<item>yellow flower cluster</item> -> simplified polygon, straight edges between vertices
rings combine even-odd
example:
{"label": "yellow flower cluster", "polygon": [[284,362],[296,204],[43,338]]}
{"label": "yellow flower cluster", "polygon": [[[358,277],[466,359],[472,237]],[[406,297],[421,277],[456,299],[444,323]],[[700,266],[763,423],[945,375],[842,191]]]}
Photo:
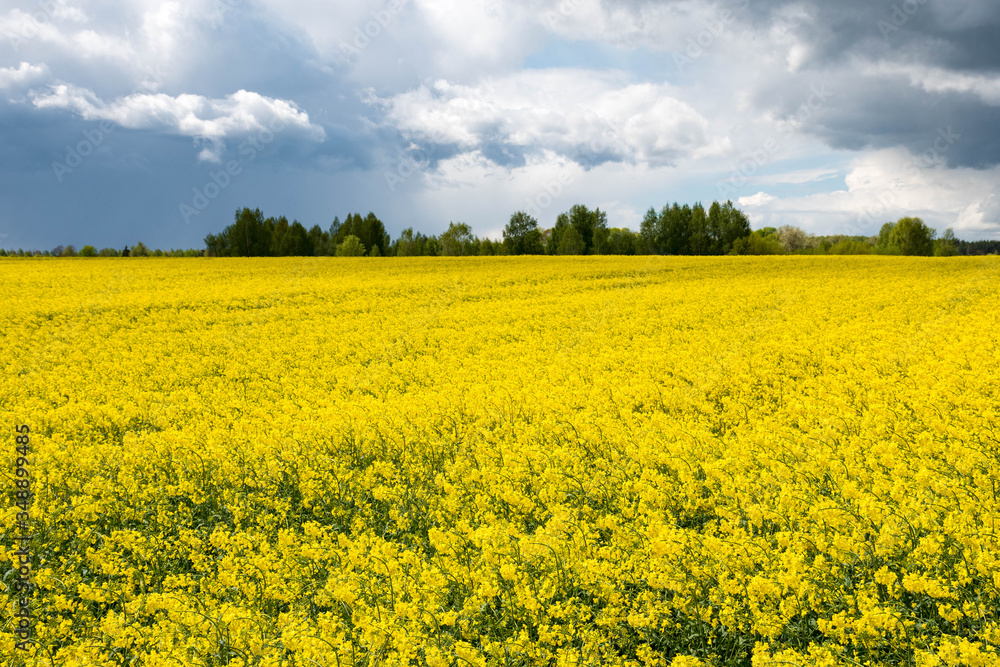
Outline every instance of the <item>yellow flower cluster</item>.
{"label": "yellow flower cluster", "polygon": [[[35,642],[27,653],[15,650],[14,590],[2,587],[0,654],[3,664],[36,666],[489,667],[888,665],[987,667],[1000,665],[1000,262],[995,258],[795,257],[697,258],[629,257],[497,258],[0,261],[0,420],[13,462],[15,424],[30,424]],[[0,505],[3,531],[16,524],[13,492]],[[2,561],[16,564],[15,547],[4,541]]]}

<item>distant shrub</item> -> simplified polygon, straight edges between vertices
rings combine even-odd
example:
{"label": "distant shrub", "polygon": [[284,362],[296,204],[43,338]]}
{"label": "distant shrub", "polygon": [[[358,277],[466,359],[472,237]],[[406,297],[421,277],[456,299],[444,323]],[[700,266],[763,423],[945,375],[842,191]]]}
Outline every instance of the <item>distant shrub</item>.
{"label": "distant shrub", "polygon": [[834,244],[828,249],[827,254],[834,255],[869,255],[873,253],[873,248],[865,242],[856,240],[844,239]]}
{"label": "distant shrub", "polygon": [[785,250],[778,238],[774,233],[758,230],[746,237],[736,240],[733,244],[731,255],[780,255],[785,254]]}
{"label": "distant shrub", "polygon": [[359,257],[364,255],[366,251],[365,246],[357,236],[352,235],[348,235],[341,243],[337,245],[336,256],[341,257]]}

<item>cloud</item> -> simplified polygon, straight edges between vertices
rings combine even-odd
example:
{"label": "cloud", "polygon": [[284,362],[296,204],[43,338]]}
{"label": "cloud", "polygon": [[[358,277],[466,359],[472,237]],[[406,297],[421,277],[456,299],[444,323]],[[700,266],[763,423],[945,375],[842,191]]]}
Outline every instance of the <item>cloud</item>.
{"label": "cloud", "polygon": [[739,198],[738,203],[742,206],[754,208],[760,208],[778,200],[778,198],[764,192],[760,192],[754,195],[742,197]]}
{"label": "cloud", "polygon": [[385,98],[372,98],[372,103],[384,109],[384,123],[412,141],[456,146],[463,152],[481,151],[495,162],[523,166],[526,154],[547,151],[590,165],[613,161],[661,165],[674,164],[681,158],[722,151],[724,139],[710,139],[708,121],[692,107],[680,99],[668,84],[630,83],[622,73],[569,69],[525,70],[471,87],[443,81]]}
{"label": "cloud", "polygon": [[15,9],[0,18],[0,35],[6,38],[15,49],[36,40],[44,45],[53,46],[77,59],[97,58],[125,63],[135,58],[136,52],[128,38],[84,28],[78,29],[69,29],[64,22],[84,23],[88,20],[85,14],[77,8],[53,3],[56,7],[50,12],[43,8],[34,14]]}
{"label": "cloud", "polygon": [[[986,169],[1000,163],[1000,83],[1000,4],[990,0],[956,0],[946,3],[887,0],[846,0],[834,3],[818,0],[754,0],[734,12],[730,36],[708,43],[705,57],[697,60],[686,70],[736,97],[749,123],[761,118],[787,118],[794,115],[810,86],[827,86],[834,96],[796,128],[804,134],[814,136],[834,150],[860,151],[902,147],[915,153],[926,151],[941,129],[953,128],[964,137],[944,156],[950,167]],[[677,50],[671,30],[660,27],[664,32],[661,49]],[[709,101],[719,103],[727,93],[706,90]],[[703,88],[685,85],[680,99],[690,101],[692,92]],[[708,6],[733,9],[736,3],[720,0]],[[627,5],[642,8],[657,3],[633,2]],[[671,3],[679,13],[684,3]],[[891,27],[885,36],[880,25]]]}
{"label": "cloud", "polygon": [[978,201],[972,203],[962,211],[954,229],[964,231],[971,235],[981,236],[985,235],[1000,240],[1000,185],[987,196]]}
{"label": "cloud", "polygon": [[260,0],[260,4],[275,23],[286,26],[314,48],[319,58],[339,69],[345,67],[356,79],[371,84],[392,80],[405,72],[410,84],[431,74],[457,79],[493,73],[516,65],[543,41],[546,31],[540,24],[540,15],[544,9],[556,6],[561,0],[543,0],[536,2],[513,0],[361,0],[349,3],[331,3],[320,0]]}
{"label": "cloud", "polygon": [[[609,213],[609,224],[616,227],[627,226],[637,229],[650,202],[646,196],[651,188],[670,187],[672,179],[668,169],[651,169],[648,165],[608,162],[587,170],[575,161],[548,151],[526,156],[525,165],[511,168],[501,167],[477,151],[442,159],[437,166],[422,173],[412,195],[416,204],[413,211],[403,208],[403,202],[395,204],[396,214],[411,222],[416,214],[426,216],[422,223],[433,233],[443,232],[448,220],[471,222],[477,234],[498,238],[512,213],[519,209],[535,217],[543,228],[553,226],[558,215],[578,203],[600,208]],[[656,201],[657,207],[666,202]]]}
{"label": "cloud", "polygon": [[776,22],[784,20],[797,42],[807,46],[808,54],[803,63],[806,67],[820,67],[835,63],[848,63],[859,56],[882,59],[894,53],[913,61],[954,69],[995,69],[1000,63],[1000,44],[990,38],[1000,26],[1000,6],[992,0],[953,0],[949,2],[931,2],[924,0],[843,0],[834,3],[823,0],[755,0],[748,4],[748,21],[756,32],[765,31]]}
{"label": "cloud", "polygon": [[929,93],[963,93],[977,97],[985,104],[991,106],[1000,106],[1000,74],[970,74],[952,71],[937,67],[929,67],[921,65],[896,63],[879,63],[864,69],[865,73],[880,76],[897,76],[909,79],[910,85]]}
{"label": "cloud", "polygon": [[32,65],[26,62],[21,62],[17,68],[0,68],[0,90],[8,89],[18,87],[25,87],[39,79],[47,77],[49,73],[47,66],[43,64],[39,66]]}
{"label": "cloud", "polygon": [[718,25],[722,10],[738,11],[748,0],[728,0],[719,7],[697,0],[656,0],[651,2],[586,0],[366,0],[335,5],[319,0],[261,0],[269,15],[301,34],[327,62],[343,65],[343,50],[359,49],[358,58],[348,60],[353,75],[371,84],[390,80],[402,70],[423,80],[432,75],[460,81],[507,72],[544,47],[554,37],[580,44],[604,43],[617,48],[683,51],[689,38],[694,38],[708,26]]}
{"label": "cloud", "polygon": [[1000,125],[1000,105],[989,103],[994,79],[986,75],[956,76],[949,81],[943,70],[866,61],[795,75],[782,72],[762,72],[751,92],[751,110],[756,114],[777,119],[792,118],[801,107],[804,89],[814,81],[831,93],[820,107],[808,114],[803,122],[794,123],[798,132],[816,137],[835,150],[860,151],[902,147],[917,155],[932,149],[942,131],[954,135],[954,140],[942,154],[948,165],[954,167],[990,168],[1000,163],[1000,135],[994,129]]}
{"label": "cloud", "polygon": [[683,54],[690,47],[698,46],[704,51],[712,51],[722,42],[732,42],[742,30],[737,23],[753,0],[717,0],[711,3],[700,0],[620,0],[616,2],[597,0],[554,0],[535,2],[522,0],[513,4],[535,8],[534,15],[539,25],[550,33],[569,40],[601,42],[622,49],[645,49]]}
{"label": "cloud", "polygon": [[1000,167],[984,170],[947,168],[942,163],[921,169],[922,158],[901,149],[887,149],[870,153],[855,159],[845,179],[846,189],[801,196],[780,198],[764,192],[738,200],[753,213],[755,223],[776,226],[787,224],[800,226],[809,231],[822,233],[876,234],[882,223],[908,215],[917,215],[940,231],[951,226],[960,238],[989,236],[1000,237],[1000,189],[995,185],[1000,179]]}
{"label": "cloud", "polygon": [[279,131],[290,127],[305,132],[310,139],[320,142],[325,136],[324,129],[310,123],[308,114],[298,109],[294,103],[242,90],[222,99],[213,99],[198,95],[185,94],[174,97],[164,94],[135,94],[106,103],[100,100],[92,91],[64,84],[50,86],[48,94],[33,94],[32,102],[38,109],[65,109],[73,111],[86,120],[108,120],[128,129],[145,129],[194,138],[208,143],[198,157],[203,160],[219,161],[226,139],[264,132]]}
{"label": "cloud", "polygon": [[777,185],[782,184],[793,185],[797,185],[820,182],[835,178],[840,175],[839,169],[821,168],[804,169],[775,174],[770,174],[757,176],[752,179],[753,183],[759,185]]}

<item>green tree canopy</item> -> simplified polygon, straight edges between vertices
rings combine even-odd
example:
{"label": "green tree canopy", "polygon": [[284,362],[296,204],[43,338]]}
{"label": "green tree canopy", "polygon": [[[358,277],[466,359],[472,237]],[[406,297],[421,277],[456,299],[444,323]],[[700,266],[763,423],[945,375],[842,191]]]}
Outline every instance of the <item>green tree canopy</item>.
{"label": "green tree canopy", "polygon": [[559,245],[557,250],[557,254],[562,255],[583,255],[586,251],[586,245],[582,236],[575,226],[570,225],[560,236]]}
{"label": "green tree canopy", "polygon": [[662,237],[661,244],[665,249],[667,254],[674,255],[690,254],[690,243],[692,210],[687,204],[682,207],[675,203],[670,207],[665,207],[661,210],[659,225]]}
{"label": "green tree canopy", "polygon": [[282,238],[280,247],[277,254],[280,256],[312,256],[313,250],[307,231],[303,225],[296,220],[288,228]]}
{"label": "green tree canopy", "polygon": [[[948,227],[942,237],[934,241],[934,256],[954,256],[958,254],[958,241],[952,229]],[[80,255],[84,255],[82,249]]]}
{"label": "green tree canopy", "polygon": [[920,217],[905,217],[898,220],[892,228],[889,234],[889,244],[899,249],[902,255],[931,256],[934,252],[934,239],[936,232],[925,224]]}
{"label": "green tree canopy", "polygon": [[764,228],[766,229],[752,232],[749,236],[736,239],[729,254],[738,255],[781,255],[786,253],[784,249],[774,232],[773,228]]}
{"label": "green tree canopy", "polygon": [[423,248],[421,243],[417,243],[421,240],[416,237],[421,235],[415,234],[413,228],[411,227],[402,230],[398,239],[391,245],[394,250],[392,254],[403,257],[416,256],[421,255]]}
{"label": "green tree canopy", "polygon": [[891,236],[895,223],[891,222],[886,222],[881,226],[876,242],[875,249],[878,254],[892,254],[897,255],[902,253],[901,249],[892,244]]}
{"label": "green tree canopy", "polygon": [[562,237],[571,226],[569,222],[569,217],[567,213],[560,213],[557,217],[554,227],[546,232],[547,237],[544,247],[545,253],[551,255],[558,255]]}
{"label": "green tree canopy", "polygon": [[525,212],[519,211],[512,215],[503,232],[504,243],[511,255],[536,254],[542,254],[542,237],[537,220]]}
{"label": "green tree canopy", "polygon": [[871,245],[863,241],[855,239],[847,239],[845,238],[838,241],[829,247],[826,254],[833,255],[859,255],[872,254],[873,250]]}
{"label": "green tree canopy", "polygon": [[307,233],[307,236],[313,255],[318,256],[328,255],[329,234],[318,225],[314,225]]}
{"label": "green tree canopy", "polygon": [[715,255],[726,254],[731,251],[736,240],[749,236],[751,232],[749,219],[729,201],[724,204],[713,202],[707,212],[700,202],[692,206],[675,203],[663,207],[659,213],[652,207],[648,210],[640,226],[639,238],[646,251],[655,254],[688,255]]}
{"label": "green tree canopy", "polygon": [[366,249],[361,240],[357,236],[351,235],[347,235],[337,246],[335,255],[339,257],[360,257],[365,255]]}
{"label": "green tree canopy", "polygon": [[708,234],[708,224],[707,213],[700,202],[692,206],[690,215],[687,219],[688,228],[687,239],[688,244],[687,249],[688,254],[695,255],[708,255],[711,248],[711,240]]}
{"label": "green tree canopy", "polygon": [[447,231],[441,235],[440,239],[441,247],[441,254],[449,256],[460,256],[473,254],[472,250],[475,239],[473,235],[471,226],[465,223],[457,223],[451,222]]}
{"label": "green tree canopy", "polygon": [[[584,244],[583,252],[577,254],[597,254],[601,253],[608,237],[607,215],[598,208],[592,211],[583,205],[577,204],[572,207],[568,213],[569,224],[577,231]],[[560,249],[562,246],[562,240],[560,240]]]}
{"label": "green tree canopy", "polygon": [[613,255],[635,255],[637,250],[636,235],[627,228],[613,228],[609,230],[606,253]]}
{"label": "green tree canopy", "polygon": [[741,211],[734,206],[730,200],[723,204],[713,203],[709,210],[708,217],[708,229],[713,249],[713,254],[728,254],[737,240],[749,236],[751,232],[749,218]]}
{"label": "green tree canopy", "polygon": [[640,225],[640,234],[649,253],[662,254],[664,251],[664,246],[662,242],[662,234],[660,228],[660,217],[654,208],[650,207],[647,211]]}
{"label": "green tree canopy", "polygon": [[243,208],[236,211],[234,223],[226,228],[222,233],[221,243],[217,243],[216,254],[222,256],[241,256],[245,257],[270,255],[271,249],[271,233],[266,226],[262,212],[258,209]]}
{"label": "green tree canopy", "polygon": [[383,222],[376,217],[374,213],[370,212],[363,218],[358,214],[349,214],[333,235],[333,225],[331,229],[331,241],[339,246],[349,235],[357,236],[368,251],[377,246],[379,249],[379,255],[387,256],[391,239],[385,229]]}

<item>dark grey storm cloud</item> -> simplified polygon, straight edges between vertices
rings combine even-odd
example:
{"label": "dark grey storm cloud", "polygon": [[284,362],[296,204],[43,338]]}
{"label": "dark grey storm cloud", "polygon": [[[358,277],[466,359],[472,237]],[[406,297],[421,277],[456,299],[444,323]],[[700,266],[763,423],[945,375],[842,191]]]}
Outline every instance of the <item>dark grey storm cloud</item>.
{"label": "dark grey storm cloud", "polygon": [[[754,0],[748,7],[747,15],[754,31],[763,36],[778,22],[790,28],[808,49],[794,76],[778,72],[755,93],[758,105],[781,116],[794,117],[802,103],[802,91],[806,81],[827,86],[834,95],[808,118],[802,129],[824,139],[832,148],[854,150],[903,146],[919,157],[941,143],[939,135],[950,131],[955,142],[937,154],[951,167],[987,168],[1000,163],[1000,101],[984,97],[960,83],[962,77],[1000,76],[1000,4],[994,0],[767,0]],[[906,71],[931,72],[946,83],[930,89],[916,85]]]}
{"label": "dark grey storm cloud", "polygon": [[757,29],[764,29],[779,18],[794,20],[795,15],[808,17],[798,22],[801,36],[813,47],[813,66],[848,61],[854,56],[887,57],[893,52],[926,64],[971,71],[995,71],[1000,68],[1000,40],[996,39],[1000,23],[1000,4],[992,0],[839,0],[835,2],[823,0],[750,0],[746,10]]}
{"label": "dark grey storm cloud", "polygon": [[[169,58],[144,50],[127,59],[119,54],[82,58],[77,47],[37,37],[0,41],[0,67],[17,68],[19,62],[44,63],[49,76],[0,93],[0,232],[6,245],[47,249],[56,242],[116,246],[140,240],[161,247],[198,247],[206,233],[226,224],[236,206],[251,204],[278,210],[312,224],[328,225],[334,214],[330,198],[348,202],[363,199],[364,188],[348,184],[344,175],[374,169],[373,150],[382,139],[362,120],[369,110],[338,70],[322,67],[312,48],[272,25],[256,12],[233,10],[222,21],[188,20],[171,34],[173,45]],[[253,136],[226,137],[216,162],[203,162],[196,157],[204,141],[151,127],[133,129],[114,122],[83,118],[72,108],[38,108],[31,100],[50,94],[53,86],[66,84],[93,94],[96,104],[112,105],[132,95],[201,96],[207,99],[223,99],[239,90],[260,91],[272,99],[293,101],[324,134],[321,141],[279,134],[251,152],[243,143]],[[107,16],[100,6],[91,6],[88,23],[100,36],[141,32],[143,14],[138,8]],[[219,179],[225,163],[237,160],[240,171],[196,214],[185,219],[178,211]],[[70,36],[79,26],[52,16],[46,23]]]}
{"label": "dark grey storm cloud", "polygon": [[[833,148],[855,151],[902,146],[915,155],[926,155],[937,143],[936,155],[950,167],[988,168],[1000,162],[1000,107],[986,104],[977,95],[967,92],[927,92],[911,85],[909,79],[891,75],[859,76],[857,72],[844,68],[820,68],[803,75],[777,77],[756,90],[756,103],[759,108],[789,121],[802,120],[802,129],[821,138]],[[813,94],[813,87],[825,93],[814,108],[802,108]],[[939,138],[942,132],[949,135],[949,143],[943,148]]]}

